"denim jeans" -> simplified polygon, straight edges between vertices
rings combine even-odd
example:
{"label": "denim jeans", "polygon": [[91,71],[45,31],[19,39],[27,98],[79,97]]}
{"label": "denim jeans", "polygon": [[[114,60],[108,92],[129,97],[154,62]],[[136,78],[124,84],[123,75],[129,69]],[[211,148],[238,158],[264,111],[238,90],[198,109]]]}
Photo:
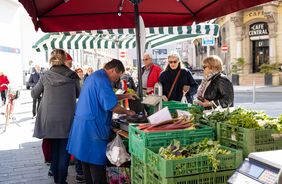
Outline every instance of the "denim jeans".
{"label": "denim jeans", "polygon": [[66,182],[68,171],[69,162],[70,156],[67,151],[66,149],[68,141],[68,139],[49,139],[51,140],[52,148],[52,160],[50,168],[53,173],[54,177],[54,182],[57,183],[62,184],[66,184]]}

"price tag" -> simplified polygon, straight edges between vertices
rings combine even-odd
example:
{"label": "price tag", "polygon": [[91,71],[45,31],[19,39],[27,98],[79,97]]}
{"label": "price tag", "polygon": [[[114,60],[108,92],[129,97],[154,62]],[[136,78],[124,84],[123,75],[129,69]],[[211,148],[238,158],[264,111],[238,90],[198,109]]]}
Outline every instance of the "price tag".
{"label": "price tag", "polygon": [[236,136],[237,135],[233,132],[231,135],[231,139],[234,141],[237,141]]}

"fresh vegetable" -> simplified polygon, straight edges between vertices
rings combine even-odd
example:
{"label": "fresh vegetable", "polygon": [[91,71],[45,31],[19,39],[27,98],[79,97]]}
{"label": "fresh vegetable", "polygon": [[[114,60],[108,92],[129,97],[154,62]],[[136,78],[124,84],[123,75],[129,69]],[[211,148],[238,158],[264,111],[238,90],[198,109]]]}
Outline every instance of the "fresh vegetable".
{"label": "fresh vegetable", "polygon": [[220,149],[220,144],[218,144],[218,142],[207,139],[204,139],[203,141],[196,143],[195,141],[193,144],[186,146],[181,146],[179,141],[175,140],[172,141],[170,145],[166,148],[162,147],[159,149],[159,153],[164,159],[168,160],[177,159],[190,158],[200,156],[207,156],[209,161],[212,165],[215,172],[218,170],[219,164],[219,160],[217,160],[217,156],[222,154],[225,155],[230,154],[230,151],[225,150],[221,148]]}
{"label": "fresh vegetable", "polygon": [[189,119],[185,117],[179,117],[181,118],[177,118],[170,120],[154,124],[142,124],[138,126],[139,129],[144,131],[147,132],[156,132],[174,130],[187,129],[192,130],[190,129],[195,129],[198,125],[199,124],[194,124],[191,119]]}

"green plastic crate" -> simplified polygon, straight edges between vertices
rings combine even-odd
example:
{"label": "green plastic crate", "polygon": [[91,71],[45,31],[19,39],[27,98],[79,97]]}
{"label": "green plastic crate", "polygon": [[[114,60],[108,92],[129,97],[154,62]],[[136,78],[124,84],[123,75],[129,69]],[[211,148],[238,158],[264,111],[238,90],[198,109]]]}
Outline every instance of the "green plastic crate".
{"label": "green plastic crate", "polygon": [[143,162],[133,155],[131,155],[131,184],[146,184],[145,178],[146,176],[146,170],[145,163]]}
{"label": "green plastic crate", "polygon": [[213,172],[201,174],[185,176],[180,177],[166,178],[160,176],[160,175],[149,168],[148,167],[146,174],[146,184],[227,184],[227,181],[230,176],[234,173],[234,170],[225,171],[219,172]]}
{"label": "green plastic crate", "polygon": [[282,149],[282,134],[276,131],[277,130],[265,129],[249,129],[231,125],[229,124],[222,123],[218,123],[217,126],[217,137],[221,145],[234,148],[237,149],[242,149],[243,151],[243,157],[247,157],[250,152],[266,151],[273,150]]}
{"label": "green plastic crate", "polygon": [[163,146],[168,146],[171,142],[171,140],[175,139],[179,140],[182,145],[188,145],[194,142],[198,142],[206,138],[214,139],[214,133],[212,128],[204,125],[201,125],[198,129],[194,130],[179,130],[160,132],[145,132],[137,128],[138,125],[131,125],[133,124],[129,125],[129,152],[134,155],[139,159],[143,161],[145,161],[145,147],[148,148],[159,148]]}
{"label": "green plastic crate", "polygon": [[[147,149],[146,147],[145,151],[146,163],[148,167],[157,172],[158,172],[161,177],[174,177],[187,175],[191,175],[203,173],[212,172],[213,170],[212,164],[209,160],[207,156],[201,156],[189,158],[181,159],[170,160],[166,160],[158,154],[159,149]],[[235,169],[242,163],[243,159],[242,155],[242,151],[222,146],[222,148],[230,151],[231,153],[228,155],[218,155],[217,159],[220,161],[218,171],[221,171]]]}

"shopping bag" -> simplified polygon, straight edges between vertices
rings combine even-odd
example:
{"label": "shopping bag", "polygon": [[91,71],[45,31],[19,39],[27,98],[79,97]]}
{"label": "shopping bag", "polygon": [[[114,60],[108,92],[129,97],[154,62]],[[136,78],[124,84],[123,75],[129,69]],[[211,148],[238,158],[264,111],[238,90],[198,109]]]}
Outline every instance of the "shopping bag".
{"label": "shopping bag", "polygon": [[109,143],[108,142],[106,153],[106,155],[108,159],[113,165],[120,166],[124,163],[130,160],[130,156],[127,152],[122,140],[120,136],[117,134],[114,140]]}
{"label": "shopping bag", "polygon": [[185,93],[183,90],[183,95],[181,101],[181,103],[185,103],[188,104],[187,97],[186,99],[187,90]]}

